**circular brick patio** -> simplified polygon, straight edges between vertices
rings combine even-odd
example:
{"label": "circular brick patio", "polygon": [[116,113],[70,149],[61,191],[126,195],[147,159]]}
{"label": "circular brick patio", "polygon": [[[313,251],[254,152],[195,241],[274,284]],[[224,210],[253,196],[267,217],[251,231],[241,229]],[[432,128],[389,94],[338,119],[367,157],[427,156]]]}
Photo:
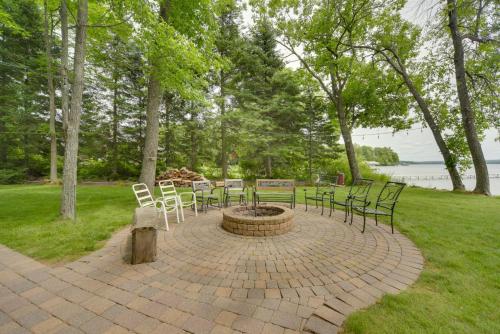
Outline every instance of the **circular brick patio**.
{"label": "circular brick patio", "polygon": [[[75,262],[56,268],[50,268],[0,246],[0,307],[13,321],[6,323],[13,328],[20,325],[26,329],[44,331],[51,326],[63,332],[71,327],[93,333],[124,330],[135,332],[180,333],[229,333],[236,332],[259,333],[309,332],[316,333],[335,333],[349,313],[374,303],[385,293],[398,293],[416,280],[423,266],[423,259],[418,249],[406,238],[397,232],[392,235],[386,225],[375,227],[373,221],[369,220],[366,232],[362,235],[360,219],[356,217],[352,226],[344,223],[341,211],[333,217],[321,216],[316,208],[306,213],[301,205],[296,207],[293,229],[284,235],[269,237],[249,237],[232,234],[221,227],[222,211],[215,210],[188,217],[184,223],[171,225],[170,232],[160,232],[158,262],[131,266],[122,260],[129,232],[128,228],[116,234],[104,248]],[[27,318],[25,308],[30,312],[25,324],[22,319]]]}

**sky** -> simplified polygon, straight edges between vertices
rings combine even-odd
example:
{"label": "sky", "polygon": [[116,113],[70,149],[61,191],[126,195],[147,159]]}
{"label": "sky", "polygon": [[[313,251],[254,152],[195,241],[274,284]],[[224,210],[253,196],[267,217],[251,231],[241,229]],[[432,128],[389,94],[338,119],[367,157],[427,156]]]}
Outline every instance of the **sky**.
{"label": "sky", "polygon": [[[412,130],[402,132],[395,134],[382,134],[378,135],[378,133],[391,132],[391,129],[386,128],[370,129],[356,129],[353,133],[353,142],[360,145],[391,147],[399,156],[400,160],[409,161],[430,161],[443,160],[431,132],[428,128],[421,129],[421,125],[416,124]],[[432,14],[436,1],[432,0],[409,0],[401,12],[403,17],[412,22],[423,26]],[[482,146],[485,158],[491,160],[496,159],[500,159],[500,142],[494,139],[500,136],[496,129],[488,129],[485,134]]]}
{"label": "sky", "polygon": [[[365,129],[361,128],[353,130],[353,143],[361,145],[366,145],[376,147],[391,147],[399,156],[400,160],[407,161],[441,161],[442,157],[432,135],[431,131],[427,128],[422,128],[421,124],[415,124],[413,128],[408,131],[403,131],[393,135],[390,128],[383,128]],[[432,15],[436,7],[436,0],[408,0],[401,13],[403,17],[412,22],[423,26]],[[500,159],[500,141],[495,141],[500,135],[496,129],[490,129],[485,132],[484,140],[482,142],[483,152],[487,160],[496,160]],[[243,22],[246,26],[251,25],[252,17],[251,12],[248,10],[243,13]],[[301,64],[295,61],[288,64],[288,66],[296,68]],[[285,50],[281,50],[281,53],[288,54]]]}

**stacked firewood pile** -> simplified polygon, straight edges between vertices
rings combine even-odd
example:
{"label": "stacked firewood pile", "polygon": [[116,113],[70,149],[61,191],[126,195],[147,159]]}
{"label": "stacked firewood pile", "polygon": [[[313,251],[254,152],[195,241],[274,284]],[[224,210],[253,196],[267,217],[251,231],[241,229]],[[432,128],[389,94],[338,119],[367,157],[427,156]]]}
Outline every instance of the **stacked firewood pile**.
{"label": "stacked firewood pile", "polygon": [[175,187],[191,187],[191,181],[197,181],[206,180],[203,176],[193,171],[188,170],[185,166],[180,169],[171,169],[166,171],[162,173],[157,177],[156,182],[164,180],[173,180]]}

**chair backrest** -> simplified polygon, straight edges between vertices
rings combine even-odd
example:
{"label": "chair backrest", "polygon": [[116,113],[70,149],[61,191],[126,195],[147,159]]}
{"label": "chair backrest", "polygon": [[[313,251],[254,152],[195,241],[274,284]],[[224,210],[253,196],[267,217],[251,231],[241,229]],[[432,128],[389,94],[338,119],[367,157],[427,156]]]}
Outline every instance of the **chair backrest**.
{"label": "chair backrest", "polygon": [[403,189],[407,185],[404,183],[388,181],[384,186],[380,192],[378,196],[376,205],[388,209],[393,209]]}
{"label": "chair backrest", "polygon": [[228,190],[228,191],[235,190],[243,190],[244,188],[244,181],[241,179],[225,179],[224,182],[224,188]]}
{"label": "chair backrest", "polygon": [[256,182],[256,187],[255,187],[257,191],[262,190],[285,191],[291,191],[291,192],[295,191],[295,180],[291,179],[257,179]]}
{"label": "chair backrest", "polygon": [[177,196],[177,194],[175,186],[172,180],[161,180],[163,181],[159,181],[159,187],[163,198],[164,197],[168,197]]}
{"label": "chair backrest", "polygon": [[211,183],[209,180],[204,180],[202,181],[192,181],[192,188],[193,192],[200,191],[204,193],[207,192],[211,192],[212,188]]}
{"label": "chair backrest", "polygon": [[367,197],[371,187],[374,181],[370,179],[366,179],[360,178],[362,179],[355,179],[350,188],[349,195],[351,197],[362,200],[366,200]]}
{"label": "chair backrest", "polygon": [[143,207],[149,205],[154,202],[154,200],[146,184],[142,183],[138,184],[136,184],[132,185],[132,188],[140,207]]}
{"label": "chair backrest", "polygon": [[337,184],[338,176],[336,176],[329,178],[319,176],[317,181],[315,183],[316,189],[316,193],[317,195],[322,193],[326,191],[334,191]]}

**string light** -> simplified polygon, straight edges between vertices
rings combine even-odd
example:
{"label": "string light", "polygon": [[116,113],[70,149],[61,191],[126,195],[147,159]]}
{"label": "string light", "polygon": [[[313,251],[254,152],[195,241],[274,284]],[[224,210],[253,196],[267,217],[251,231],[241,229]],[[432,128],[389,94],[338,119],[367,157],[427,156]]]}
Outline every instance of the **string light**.
{"label": "string light", "polygon": [[[397,131],[385,131],[383,132],[370,133],[354,134],[350,135],[353,137],[362,137],[363,141],[367,136],[376,136],[380,139],[380,135],[391,134],[392,134],[393,138],[394,136]],[[410,131],[415,131],[420,130],[422,133],[424,128],[425,127],[420,127],[418,128],[406,129],[407,136],[409,132]]]}

